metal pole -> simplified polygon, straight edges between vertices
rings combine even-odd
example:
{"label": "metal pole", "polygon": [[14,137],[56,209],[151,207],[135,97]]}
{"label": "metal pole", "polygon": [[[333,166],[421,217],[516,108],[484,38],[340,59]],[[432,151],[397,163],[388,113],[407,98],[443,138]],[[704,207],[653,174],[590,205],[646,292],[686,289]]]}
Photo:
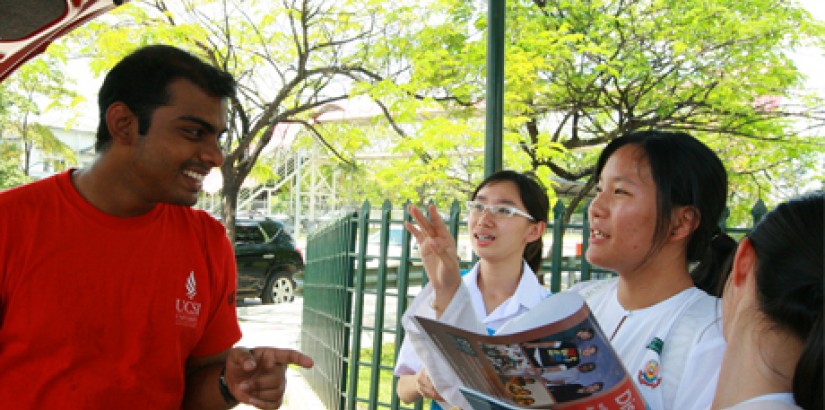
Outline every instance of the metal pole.
{"label": "metal pole", "polygon": [[488,0],[488,33],[487,56],[487,82],[486,105],[485,160],[484,169],[486,177],[502,168],[503,111],[505,20],[506,13],[505,6],[505,0]]}

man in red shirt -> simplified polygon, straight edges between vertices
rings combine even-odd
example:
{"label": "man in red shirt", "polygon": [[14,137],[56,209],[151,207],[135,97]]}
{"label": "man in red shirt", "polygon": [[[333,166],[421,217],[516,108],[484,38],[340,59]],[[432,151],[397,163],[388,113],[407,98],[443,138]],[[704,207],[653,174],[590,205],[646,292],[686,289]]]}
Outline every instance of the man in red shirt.
{"label": "man in red shirt", "polygon": [[311,368],[313,360],[297,351],[267,347],[232,348],[241,337],[235,310],[236,270],[233,252],[222,225],[203,211],[192,209],[207,173],[223,161],[219,139],[226,129],[227,100],[234,96],[235,83],[231,76],[174,47],[149,45],[127,56],[108,73],[99,93],[100,118],[96,146],[98,157],[89,168],[71,170],[0,194],[0,404],[15,409],[54,408],[226,409],[242,402],[266,409],[279,408],[286,385],[285,372],[288,363]]}

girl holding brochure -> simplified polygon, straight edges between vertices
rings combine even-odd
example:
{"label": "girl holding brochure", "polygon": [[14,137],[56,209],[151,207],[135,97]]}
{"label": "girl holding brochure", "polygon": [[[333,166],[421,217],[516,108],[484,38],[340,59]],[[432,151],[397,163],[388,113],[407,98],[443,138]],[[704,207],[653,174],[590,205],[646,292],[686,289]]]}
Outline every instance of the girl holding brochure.
{"label": "girl holding brochure", "polygon": [[735,241],[722,232],[718,225],[725,207],[727,192],[727,175],[721,160],[707,146],[685,133],[645,131],[623,136],[610,142],[601,153],[596,165],[597,193],[589,208],[590,242],[586,255],[589,262],[617,273],[616,278],[577,284],[571,290],[582,294],[650,407],[654,409],[707,409],[711,403],[725,345],[721,330],[718,300],[694,284],[715,287],[721,280],[721,268],[735,249]]}
{"label": "girl holding brochure", "polygon": [[761,410],[823,410],[823,285],[825,241],[825,192],[820,191],[781,204],[764,218],[740,243],[723,296],[724,335],[729,344],[724,356],[720,378],[712,409]]}
{"label": "girl holding brochure", "polygon": [[[718,225],[725,207],[727,192],[727,174],[719,158],[706,146],[687,134],[657,131],[644,131],[625,135],[610,142],[599,156],[595,171],[598,182],[597,194],[589,209],[591,225],[589,246],[586,256],[591,263],[618,273],[616,278],[581,283],[571,288],[583,296],[651,409],[707,409],[711,404],[725,344],[722,336],[718,300],[694,284],[710,289],[720,280],[720,268],[735,247],[735,242],[721,231]],[[481,325],[470,308],[469,295],[452,263],[455,253],[447,243],[452,240],[438,215],[431,208],[429,221],[419,213],[412,214],[419,228],[411,230],[420,244],[430,247],[425,264],[432,286],[429,296],[444,322],[475,331],[481,331]],[[424,362],[434,384],[447,400],[460,406],[462,398],[453,396],[451,380],[441,377],[443,365],[436,359]],[[421,340],[416,350],[427,348],[425,338],[412,320],[405,318],[404,324],[411,341]]]}
{"label": "girl holding brochure", "polygon": [[[536,274],[541,266],[542,252],[542,236],[545,232],[549,209],[549,200],[545,190],[532,176],[505,169],[491,175],[478,186],[467,204],[468,212],[467,223],[473,249],[480,261],[464,276],[460,275],[455,242],[433,206],[428,209],[434,220],[430,223],[420,210],[411,206],[410,212],[418,225],[407,224],[407,228],[419,241],[422,259],[430,282],[409,306],[406,315],[416,315],[431,318],[441,318],[452,295],[440,289],[452,289],[453,294],[459,286],[467,292],[467,308],[485,330],[493,332],[510,319],[528,310],[546,298],[549,292],[539,283]],[[428,367],[426,363],[435,361],[434,352],[427,348],[419,335],[408,334],[400,351],[395,370],[399,378],[397,389],[399,398],[406,403],[422,397],[433,399],[434,408],[441,408],[437,402],[446,402],[468,408],[457,389],[459,379],[443,366]],[[439,379],[450,381],[434,387],[430,374]]]}

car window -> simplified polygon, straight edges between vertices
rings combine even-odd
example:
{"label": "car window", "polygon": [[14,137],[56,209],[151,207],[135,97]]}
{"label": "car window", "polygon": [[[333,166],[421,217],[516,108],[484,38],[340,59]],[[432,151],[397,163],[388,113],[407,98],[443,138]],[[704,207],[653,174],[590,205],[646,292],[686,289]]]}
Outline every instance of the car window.
{"label": "car window", "polygon": [[[403,228],[399,228],[392,227],[390,230],[388,240],[388,244],[392,246],[401,246],[402,242]],[[377,231],[370,235],[368,239],[368,243],[376,244],[380,243],[381,236],[381,231]],[[413,240],[411,237],[411,241]]]}
{"label": "car window", "polygon": [[275,238],[280,234],[283,229],[282,225],[280,223],[270,220],[265,220],[260,223],[261,227],[264,231],[269,239]]}
{"label": "car window", "polygon": [[236,226],[236,243],[240,244],[259,243],[265,243],[265,238],[263,234],[260,229],[256,226]]}
{"label": "car window", "polygon": [[402,242],[403,229],[391,229],[390,232],[389,237],[389,241],[388,239],[389,244],[394,245],[401,246]]}

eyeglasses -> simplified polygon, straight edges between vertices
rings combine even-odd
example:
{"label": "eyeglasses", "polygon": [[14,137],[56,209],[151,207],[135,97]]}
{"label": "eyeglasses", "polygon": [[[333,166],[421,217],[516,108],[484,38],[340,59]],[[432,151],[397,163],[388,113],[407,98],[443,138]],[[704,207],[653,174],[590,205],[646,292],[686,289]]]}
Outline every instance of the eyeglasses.
{"label": "eyeglasses", "polygon": [[466,207],[470,214],[481,214],[486,210],[493,218],[498,219],[510,218],[514,215],[519,215],[524,217],[531,221],[535,221],[535,218],[526,212],[516,208],[508,206],[488,205],[475,201],[466,201]]}

